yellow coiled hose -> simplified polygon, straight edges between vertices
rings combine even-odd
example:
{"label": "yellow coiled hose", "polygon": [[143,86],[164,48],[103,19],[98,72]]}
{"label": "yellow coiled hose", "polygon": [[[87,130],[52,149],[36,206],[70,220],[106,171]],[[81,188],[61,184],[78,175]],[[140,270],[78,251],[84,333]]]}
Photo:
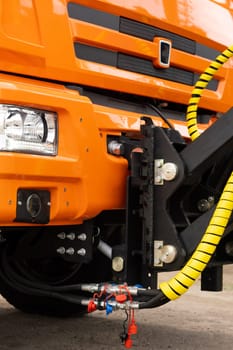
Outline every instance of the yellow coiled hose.
{"label": "yellow coiled hose", "polygon": [[[208,264],[216,249],[223,235],[233,210],[233,171],[229,178],[218,203],[211,219],[201,241],[192,256],[183,268],[173,278],[166,282],[160,283],[160,289],[167,298],[171,300],[175,300],[187,291],[197,279]],[[212,62],[201,76],[195,85],[189,103],[186,116],[190,138],[194,141],[200,134],[198,130],[197,121],[197,109],[202,93],[216,72],[229,58],[233,56],[233,45],[225,50]]]}

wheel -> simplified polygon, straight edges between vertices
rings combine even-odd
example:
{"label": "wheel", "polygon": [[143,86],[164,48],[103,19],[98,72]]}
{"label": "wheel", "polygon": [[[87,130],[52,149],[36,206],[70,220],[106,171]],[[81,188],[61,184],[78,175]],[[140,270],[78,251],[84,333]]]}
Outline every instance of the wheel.
{"label": "wheel", "polygon": [[[57,292],[58,288],[63,289],[75,284],[82,282],[97,282],[98,270],[99,264],[106,263],[100,260],[107,258],[97,255],[96,260],[87,265],[69,263],[60,258],[42,259],[32,258],[25,247],[27,240],[24,235],[20,235],[16,238],[12,239],[8,239],[0,245],[0,292],[5,299],[16,308],[24,312],[42,314],[52,316],[61,316],[63,317],[83,314],[87,311],[87,307],[80,305],[80,299],[92,297],[85,295],[79,291],[75,293],[73,292],[65,293]],[[31,238],[29,243],[32,244]]]}

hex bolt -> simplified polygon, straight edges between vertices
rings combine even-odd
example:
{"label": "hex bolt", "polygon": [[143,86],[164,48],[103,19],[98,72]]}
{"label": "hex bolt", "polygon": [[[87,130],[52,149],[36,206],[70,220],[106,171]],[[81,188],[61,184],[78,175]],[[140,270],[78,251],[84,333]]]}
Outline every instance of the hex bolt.
{"label": "hex bolt", "polygon": [[75,251],[73,247],[71,247],[67,249],[66,252],[68,255],[72,255],[76,252]]}
{"label": "hex bolt", "polygon": [[117,256],[113,258],[112,263],[112,267],[113,271],[117,272],[121,272],[124,268],[124,260],[121,256]]}
{"label": "hex bolt", "polygon": [[71,240],[74,240],[76,236],[75,233],[71,232],[72,233],[67,234],[67,238]]}
{"label": "hex bolt", "polygon": [[86,254],[86,249],[82,248],[78,250],[77,253],[78,255],[85,256]]}
{"label": "hex bolt", "polygon": [[82,241],[84,241],[88,238],[87,237],[86,233],[83,233],[79,234],[77,238]]}
{"label": "hex bolt", "polygon": [[58,253],[62,255],[64,255],[66,251],[65,247],[60,247],[56,250],[57,252]]}

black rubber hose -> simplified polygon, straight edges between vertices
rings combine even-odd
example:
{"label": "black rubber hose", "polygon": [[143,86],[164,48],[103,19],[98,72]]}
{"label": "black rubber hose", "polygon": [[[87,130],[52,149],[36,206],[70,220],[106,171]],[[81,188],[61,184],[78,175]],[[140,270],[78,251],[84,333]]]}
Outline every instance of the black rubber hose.
{"label": "black rubber hose", "polygon": [[65,292],[80,291],[82,285],[80,284],[71,285],[67,286],[53,286],[42,283],[31,281],[16,273],[9,263],[6,254],[6,253],[5,249],[2,253],[2,264],[5,268],[5,270],[11,279],[17,281],[21,284],[26,285],[33,288],[48,291],[61,292]]}
{"label": "black rubber hose", "polygon": [[149,300],[150,301],[139,303],[139,309],[153,308],[161,306],[165,304],[170,301],[160,290],[158,290],[158,294],[154,297]]}
{"label": "black rubber hose", "polygon": [[154,297],[158,295],[159,294],[159,290],[151,289],[141,290],[143,289],[138,289],[137,294],[137,296],[143,296]]}
{"label": "black rubber hose", "polygon": [[2,264],[0,270],[0,275],[3,281],[13,289],[25,294],[30,295],[32,295],[42,297],[47,297],[59,299],[70,303],[81,305],[83,298],[79,296],[73,295],[63,295],[52,291],[44,290],[38,288],[30,287],[21,283],[19,280],[11,279],[12,277],[12,271],[10,272],[11,278],[9,278],[8,273],[8,265],[2,258]]}

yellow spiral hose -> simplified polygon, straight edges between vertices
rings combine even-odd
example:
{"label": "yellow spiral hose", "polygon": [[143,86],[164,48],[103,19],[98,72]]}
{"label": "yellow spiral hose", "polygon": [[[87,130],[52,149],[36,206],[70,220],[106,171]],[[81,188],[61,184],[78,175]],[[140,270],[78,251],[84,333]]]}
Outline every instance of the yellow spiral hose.
{"label": "yellow spiral hose", "polygon": [[203,91],[206,87],[217,71],[228,59],[232,57],[233,53],[233,45],[232,45],[221,53],[220,55],[216,57],[215,61],[212,61],[205,71],[201,75],[199,79],[195,85],[190,99],[188,105],[186,116],[187,125],[188,127],[188,131],[192,141],[194,141],[200,134],[198,130],[197,121],[197,111],[199,102]]}
{"label": "yellow spiral hose", "polygon": [[[160,289],[167,298],[171,300],[175,300],[187,291],[197,279],[210,261],[224,233],[233,209],[233,171],[229,178],[207,228],[201,241],[194,252],[192,256],[179,273],[168,281],[160,284]],[[200,135],[197,124],[197,108],[204,88],[205,88],[216,72],[229,58],[233,56],[233,45],[232,45],[221,53],[208,67],[194,86],[187,110],[186,116],[190,138],[194,141]]]}

